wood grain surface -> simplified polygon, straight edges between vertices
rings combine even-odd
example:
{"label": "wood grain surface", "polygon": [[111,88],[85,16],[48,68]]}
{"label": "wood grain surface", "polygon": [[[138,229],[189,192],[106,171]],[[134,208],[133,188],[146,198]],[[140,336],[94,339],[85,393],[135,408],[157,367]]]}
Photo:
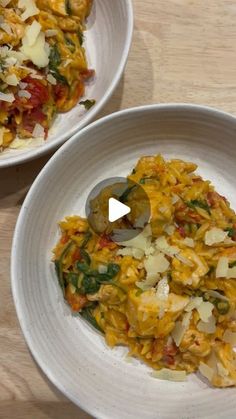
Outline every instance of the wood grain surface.
{"label": "wood grain surface", "polygon": [[[135,25],[133,43],[125,73],[113,97],[98,117],[125,108],[145,104],[162,102],[189,102],[210,105],[236,114],[236,3],[232,0],[133,0],[135,16]],[[13,168],[0,170],[0,419],[46,419],[89,418],[91,417],[72,404],[51,385],[36,365],[26,346],[17,320],[10,289],[10,254],[13,231],[21,205],[30,186],[37,175],[50,156]]]}

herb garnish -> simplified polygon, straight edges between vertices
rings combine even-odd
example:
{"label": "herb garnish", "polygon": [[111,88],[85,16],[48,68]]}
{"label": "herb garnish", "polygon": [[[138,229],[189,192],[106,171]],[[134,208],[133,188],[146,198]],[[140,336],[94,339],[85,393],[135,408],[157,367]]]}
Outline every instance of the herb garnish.
{"label": "herb garnish", "polygon": [[132,191],[133,189],[137,187],[137,185],[133,185],[133,186],[127,188],[122,194],[121,196],[120,194],[119,201],[123,203],[127,201],[129,195]]}
{"label": "herb garnish", "polygon": [[51,72],[52,72],[55,79],[63,84],[68,85],[68,82],[66,78],[59,72],[58,67],[61,63],[61,56],[58,48],[56,44],[54,44],[51,48],[50,52],[49,61],[49,68]]}
{"label": "herb garnish", "polygon": [[88,110],[95,105],[96,101],[97,100],[92,99],[90,100],[88,99],[84,101],[80,101],[79,104],[84,106],[86,110]]}
{"label": "herb garnish", "polygon": [[70,0],[65,0],[65,8],[68,15],[71,15],[72,14],[71,3],[70,5]]}
{"label": "herb garnish", "polygon": [[64,257],[66,256],[70,249],[73,244],[73,243],[71,240],[65,247],[61,254],[60,258],[56,260],[55,261],[55,267],[58,279],[63,292],[63,296],[65,293],[65,289],[63,273],[63,265]]}
{"label": "herb garnish", "polygon": [[96,306],[96,303],[92,303],[81,310],[80,315],[87,321],[96,329],[101,332],[104,333],[100,326],[98,324],[92,312]]}
{"label": "herb garnish", "polygon": [[211,214],[210,212],[210,208],[206,201],[203,201],[195,199],[196,200],[191,200],[186,202],[186,205],[190,208],[195,209],[197,207],[201,208],[202,209],[203,209],[209,213],[207,214]]}

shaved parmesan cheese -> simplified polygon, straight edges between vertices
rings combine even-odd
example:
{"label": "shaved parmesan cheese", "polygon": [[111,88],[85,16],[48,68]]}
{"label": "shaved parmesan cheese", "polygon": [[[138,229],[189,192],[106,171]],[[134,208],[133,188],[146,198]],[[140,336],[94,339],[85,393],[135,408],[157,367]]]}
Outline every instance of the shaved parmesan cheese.
{"label": "shaved parmesan cheese", "polygon": [[145,291],[152,288],[157,284],[159,277],[157,276],[155,277],[151,277],[147,278],[143,281],[138,281],[135,283],[137,287]]}
{"label": "shaved parmesan cheese", "polygon": [[178,248],[174,246],[170,246],[167,240],[164,236],[162,236],[157,239],[156,239],[155,243],[155,247],[160,251],[171,257],[172,257],[178,253],[179,251],[179,249]]}
{"label": "shaved parmesan cheese", "polygon": [[236,267],[231,267],[233,268],[229,268],[227,274],[227,278],[231,278],[236,279]]}
{"label": "shaved parmesan cheese", "polygon": [[17,62],[17,59],[13,57],[7,57],[6,59],[5,57],[5,61],[4,63],[6,67],[14,66]]}
{"label": "shaved parmesan cheese", "polygon": [[205,233],[205,244],[209,246],[213,245],[214,244],[220,243],[224,241],[228,234],[227,230],[226,232],[219,228],[215,227],[214,227]]}
{"label": "shaved parmesan cheese", "polygon": [[165,227],[164,230],[169,236],[173,235],[175,231],[175,226],[171,225],[169,225]]}
{"label": "shaved parmesan cheese", "polygon": [[144,255],[144,251],[141,249],[134,248],[130,247],[125,247],[127,248],[120,249],[117,251],[117,255],[119,255],[126,256],[126,255],[134,257],[136,259],[140,260],[142,259]]}
{"label": "shaved parmesan cheese", "polygon": [[13,86],[17,86],[19,82],[19,80],[16,76],[15,74],[10,74],[12,75],[8,75],[5,79],[5,82],[9,85]]}
{"label": "shaved parmesan cheese", "polygon": [[[140,249],[144,251],[148,248],[150,247],[151,241],[151,237],[146,233],[148,232],[149,234],[149,228],[148,231],[146,226],[145,229],[137,236],[129,240],[123,241],[118,240],[118,244],[126,247],[130,247]],[[114,235],[114,241],[116,241],[116,235],[118,239],[118,230],[114,230],[115,234]],[[121,233],[125,231],[124,230],[120,230]]]}
{"label": "shaved parmesan cheese", "polygon": [[180,200],[179,196],[175,194],[172,194],[172,200],[171,198],[172,202],[173,205],[176,203]]}
{"label": "shaved parmesan cheese", "polygon": [[189,312],[197,308],[201,305],[203,301],[202,297],[195,297],[191,299],[191,300],[185,308],[185,311]]}
{"label": "shaved parmesan cheese", "polygon": [[214,369],[210,367],[206,364],[201,361],[200,360],[199,370],[201,374],[205,377],[211,382],[212,379],[214,375]]}
{"label": "shaved parmesan cheese", "polygon": [[45,42],[45,36],[43,32],[40,32],[34,44],[31,47],[28,43],[28,38],[25,36],[22,40],[22,46],[20,49],[21,52],[38,67],[45,67],[48,65],[49,61],[49,51],[46,51]]}
{"label": "shaved parmesan cheese", "polygon": [[179,346],[181,342],[185,332],[185,328],[180,321],[176,321],[175,326],[171,333],[171,335],[175,342],[177,346]]}
{"label": "shaved parmesan cheese", "polygon": [[232,332],[231,330],[227,329],[224,333],[223,337],[223,341],[227,343],[230,343],[234,348],[236,345],[236,332]]}
{"label": "shaved parmesan cheese", "polygon": [[28,148],[32,146],[32,148],[39,147],[43,145],[44,144],[44,140],[43,138],[33,139],[22,139],[16,138],[9,144],[9,148],[12,149],[23,149]]}
{"label": "shaved parmesan cheese", "polygon": [[44,127],[37,123],[36,124],[32,133],[32,137],[36,138],[39,137],[44,137],[45,134]]}
{"label": "shaved parmesan cheese", "polygon": [[43,80],[43,76],[40,75],[35,73],[31,73],[31,78],[36,79]]}
{"label": "shaved parmesan cheese", "polygon": [[20,81],[19,83],[19,87],[23,90],[28,86],[28,84]]}
{"label": "shaved parmesan cheese", "polygon": [[182,325],[187,328],[189,327],[190,322],[192,315],[192,313],[190,312],[188,313],[186,313],[183,317],[182,321]]}
{"label": "shaved parmesan cheese", "polygon": [[30,91],[29,93],[27,90],[20,90],[19,89],[18,96],[23,98],[30,99],[31,97]]}
{"label": "shaved parmesan cheese", "polygon": [[157,295],[159,299],[163,300],[167,300],[168,298],[169,292],[169,288],[168,281],[167,277],[163,277],[158,283],[157,290]]}
{"label": "shaved parmesan cheese", "polygon": [[176,254],[175,257],[184,264],[191,267],[193,266],[193,263],[188,259],[184,256],[180,254]]}
{"label": "shaved parmesan cheese", "polygon": [[9,4],[11,0],[0,0],[0,5],[3,7],[5,7]]}
{"label": "shaved parmesan cheese", "polygon": [[0,24],[0,28],[8,34],[10,35],[12,34],[12,30],[10,25],[7,23],[5,22]]}
{"label": "shaved parmesan cheese", "polygon": [[40,32],[42,28],[42,27],[35,19],[32,24],[26,27],[25,32],[25,37],[26,35],[28,45],[30,46],[34,45]]}
{"label": "shaved parmesan cheese", "polygon": [[13,94],[12,93],[6,94],[2,92],[0,92],[0,100],[11,103],[14,102],[15,98]]}
{"label": "shaved parmesan cheese", "polygon": [[217,267],[216,270],[216,278],[218,278],[223,277],[221,278],[227,277],[228,269],[228,265],[229,261],[227,257],[220,257],[218,261]]}
{"label": "shaved parmesan cheese", "polygon": [[48,80],[50,84],[55,85],[57,84],[57,80],[53,76],[52,74],[48,74],[47,76],[47,80]]}
{"label": "shaved parmesan cheese", "polygon": [[98,272],[102,274],[103,274],[107,273],[107,269],[108,269],[106,265],[104,265],[100,264],[98,267]]}
{"label": "shaved parmesan cheese", "polygon": [[175,326],[171,333],[171,335],[175,342],[176,346],[179,346],[180,345],[184,335],[189,326],[192,314],[192,312],[188,312],[190,313],[186,313],[183,317],[182,322],[180,321],[176,321]]}
{"label": "shaved parmesan cheese", "polygon": [[159,253],[157,254],[151,255],[147,258],[144,261],[144,266],[146,270],[147,274],[147,276],[154,276],[158,273],[162,273],[166,271],[170,265],[168,260],[165,257],[163,253]]}
{"label": "shaved parmesan cheese", "polygon": [[163,369],[156,371],[152,372],[151,376],[152,375],[155,378],[163,380],[173,381],[178,382],[185,381],[187,376],[186,371],[179,371],[163,368]]}
{"label": "shaved parmesan cheese", "polygon": [[52,37],[57,35],[58,33],[59,32],[55,29],[49,29],[45,31],[45,36],[48,37]]}
{"label": "shaved parmesan cheese", "polygon": [[207,323],[212,315],[212,312],[214,308],[214,305],[212,303],[208,302],[206,302],[202,301],[202,302],[197,308],[197,310],[199,314],[200,318],[203,322]]}
{"label": "shaved parmesan cheese", "polygon": [[211,315],[208,320],[208,322],[204,322],[201,320],[199,321],[197,325],[197,329],[202,332],[209,334],[215,333],[216,327],[216,320],[214,316],[212,315]]}
{"label": "shaved parmesan cheese", "polygon": [[184,244],[189,247],[194,248],[195,244],[194,240],[191,238],[186,237],[183,241],[183,245]]}
{"label": "shaved parmesan cheese", "polygon": [[229,375],[229,371],[225,368],[221,362],[217,362],[217,367],[219,375],[224,378],[228,376]]}
{"label": "shaved parmesan cheese", "polygon": [[18,7],[25,10],[21,15],[21,19],[24,21],[28,19],[30,17],[39,14],[39,9],[37,8],[34,0],[19,0],[18,3]]}
{"label": "shaved parmesan cheese", "polygon": [[[19,65],[23,64],[21,63],[27,59],[27,58],[22,52],[18,51],[10,50],[9,52],[8,50],[7,56],[10,58],[14,58],[17,62]],[[29,71],[29,70],[27,67],[26,69]]]}

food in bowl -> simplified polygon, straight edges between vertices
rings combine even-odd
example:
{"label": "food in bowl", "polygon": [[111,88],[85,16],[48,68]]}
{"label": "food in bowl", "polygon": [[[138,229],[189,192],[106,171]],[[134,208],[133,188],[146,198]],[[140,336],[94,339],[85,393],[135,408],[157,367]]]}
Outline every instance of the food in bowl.
{"label": "food in bowl", "polygon": [[[0,0],[0,142],[0,150],[7,148],[13,141],[17,137],[24,139],[41,137],[45,139],[56,115],[61,112],[66,112],[72,109],[84,94],[85,90],[85,82],[94,75],[94,70],[88,69],[83,42],[83,32],[85,28],[85,21],[91,10],[92,0],[61,0],[57,1],[51,0]],[[93,105],[94,101],[87,100],[82,102],[88,109]]]}
{"label": "food in bowl", "polygon": [[[154,369],[153,377],[178,381],[185,380],[188,373],[199,371],[213,385],[217,387],[236,386],[236,356],[233,349],[236,344],[236,215],[226,198],[217,193],[210,181],[204,180],[196,173],[197,165],[177,159],[166,161],[161,155],[140,158],[133,171],[128,177],[128,181],[141,185],[149,197],[151,210],[150,220],[139,235],[125,242],[118,242],[112,239],[113,232],[110,226],[99,234],[95,233],[86,219],[76,215],[68,217],[59,223],[61,231],[61,237],[54,250],[54,261],[59,281],[65,297],[73,312],[77,312],[104,334],[106,342],[109,346],[124,345],[129,348],[129,354],[142,360]],[[119,222],[119,227],[135,226],[135,221],[131,212]],[[131,206],[132,202],[138,201],[137,190],[132,187],[126,195],[126,203]],[[93,202],[97,201],[97,209],[103,211],[103,190]],[[117,225],[115,221],[112,225],[116,231]]]}

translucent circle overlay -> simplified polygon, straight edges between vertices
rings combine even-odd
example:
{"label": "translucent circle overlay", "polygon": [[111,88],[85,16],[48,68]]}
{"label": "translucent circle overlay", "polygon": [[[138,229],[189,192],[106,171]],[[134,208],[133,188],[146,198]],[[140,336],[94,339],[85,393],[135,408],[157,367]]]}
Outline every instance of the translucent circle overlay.
{"label": "translucent circle overlay", "polygon": [[[113,240],[117,242],[122,242],[130,240],[140,234],[149,221],[150,217],[150,202],[147,194],[141,184],[135,182],[123,177],[116,177],[106,179],[96,185],[89,194],[86,203],[86,214],[91,228],[96,234],[109,236]],[[126,215],[113,222],[109,221],[109,198],[113,198],[126,205],[130,208],[130,212]]]}

